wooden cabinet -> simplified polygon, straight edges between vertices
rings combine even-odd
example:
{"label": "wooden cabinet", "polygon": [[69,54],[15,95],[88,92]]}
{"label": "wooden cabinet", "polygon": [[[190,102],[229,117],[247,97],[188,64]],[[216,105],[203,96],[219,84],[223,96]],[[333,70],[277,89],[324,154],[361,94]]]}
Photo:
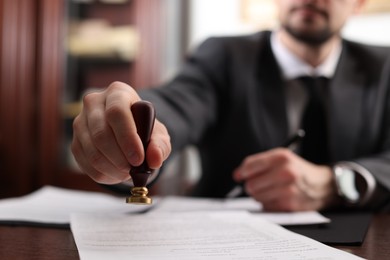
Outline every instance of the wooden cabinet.
{"label": "wooden cabinet", "polygon": [[[63,157],[66,121],[62,114],[64,96],[68,88],[67,84],[65,43],[66,29],[66,7],[69,0],[2,0],[0,6],[0,53],[1,57],[0,86],[0,197],[17,196],[30,192],[44,185],[53,185],[71,188],[98,190],[102,188],[87,177],[68,167]],[[161,79],[162,46],[166,41],[166,25],[162,22],[167,14],[164,9],[169,1],[161,0],[132,0],[125,4],[113,6],[99,6],[89,9],[89,16],[106,16],[118,22],[123,19],[135,26],[140,34],[140,53],[134,61],[114,64],[119,70],[108,66],[107,70],[113,70],[112,79],[120,78],[136,87],[145,87],[158,83]],[[112,77],[106,76],[107,82],[101,82],[104,86]],[[106,66],[103,61],[99,66]]]}

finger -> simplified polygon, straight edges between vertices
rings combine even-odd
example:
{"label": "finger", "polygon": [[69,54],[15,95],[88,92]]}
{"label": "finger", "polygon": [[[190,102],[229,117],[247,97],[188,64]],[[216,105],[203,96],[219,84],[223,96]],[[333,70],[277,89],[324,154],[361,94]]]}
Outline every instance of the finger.
{"label": "finger", "polygon": [[263,172],[267,171],[272,164],[272,163],[269,158],[269,156],[266,152],[264,153],[259,153],[246,157],[241,165],[235,170],[234,174],[234,178],[238,181],[244,181],[252,177],[257,174],[261,174]]}
{"label": "finger", "polygon": [[258,193],[253,196],[256,200],[261,202],[265,210],[272,211],[293,211],[297,210],[301,208],[301,203],[299,199],[299,191],[295,186],[291,185],[277,185],[268,188],[259,193]]}
{"label": "finger", "polygon": [[162,164],[168,157],[171,151],[171,147],[170,138],[165,126],[161,124],[158,120],[156,120],[154,129],[151,137],[150,142],[147,148],[147,161],[150,168],[154,169],[161,168]]}
{"label": "finger", "polygon": [[118,183],[122,181],[111,177],[98,171],[89,164],[88,160],[83,152],[82,146],[79,141],[75,138],[74,137],[72,144],[72,151],[74,155],[74,157],[80,168],[80,169],[96,182],[104,184],[114,184]]}
{"label": "finger", "polygon": [[105,106],[105,113],[107,121],[113,132],[115,139],[126,159],[131,165],[140,165],[144,159],[144,152],[142,143],[137,133],[136,127],[130,108],[133,103],[140,100],[137,94],[127,85],[123,83],[113,83],[110,87],[110,91],[108,91]]}
{"label": "finger", "polygon": [[245,185],[246,190],[248,194],[253,194],[261,192],[264,190],[276,185],[298,185],[299,173],[294,167],[294,163],[281,163],[276,165],[276,166],[261,174],[257,174],[253,177],[246,180]]}
{"label": "finger", "polygon": [[84,169],[90,170],[86,173],[93,174],[96,179],[98,174],[96,172],[100,173],[104,175],[117,180],[116,182],[124,181],[130,178],[126,170],[120,170],[109,161],[95,146],[92,140],[86,124],[87,120],[81,117],[77,117],[74,122],[74,141],[75,145],[78,149],[77,154],[81,158],[77,161],[83,166]]}
{"label": "finger", "polygon": [[[130,167],[128,162],[122,151],[119,146],[116,140],[112,130],[105,119],[104,102],[104,96],[95,94],[91,94],[84,97],[85,111],[87,128],[89,132],[89,135],[82,137],[85,143],[91,142],[102,155],[107,160],[119,171],[116,177],[122,179],[127,177]],[[89,147],[88,145],[85,147]]]}
{"label": "finger", "polygon": [[235,171],[232,176],[237,180],[244,181],[257,175],[264,173],[281,164],[291,159],[291,153],[288,149],[282,148],[273,149],[265,152],[255,154],[247,157],[239,167]]}

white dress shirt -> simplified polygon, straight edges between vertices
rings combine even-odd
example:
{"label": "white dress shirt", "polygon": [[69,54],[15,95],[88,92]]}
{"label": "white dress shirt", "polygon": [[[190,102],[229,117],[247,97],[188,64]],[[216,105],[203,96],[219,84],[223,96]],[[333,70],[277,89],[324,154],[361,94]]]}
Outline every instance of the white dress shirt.
{"label": "white dress shirt", "polygon": [[342,48],[341,43],[334,48],[332,50],[329,56],[325,59],[323,63],[316,67],[313,67],[305,62],[285,47],[281,41],[276,37],[276,33],[274,31],[271,36],[271,47],[276,60],[280,68],[283,78],[286,82],[287,86],[286,92],[287,116],[289,123],[289,133],[291,136],[295,134],[300,127],[303,110],[307,101],[307,96],[302,84],[298,81],[296,79],[302,76],[311,76],[315,77],[322,76],[329,79],[333,77],[340,57]]}
{"label": "white dress shirt", "polygon": [[[330,79],[334,76],[337,65],[341,55],[342,47],[341,43],[331,50],[331,52],[325,60],[318,67],[313,67],[302,60],[288,49],[277,37],[274,31],[271,36],[271,46],[273,53],[280,68],[283,78],[286,82],[286,103],[289,132],[292,137],[301,128],[301,121],[305,106],[307,102],[307,95],[301,82],[296,79],[302,76],[310,76],[317,77],[321,76]],[[359,201],[359,205],[366,205],[372,197],[377,185],[373,175],[365,168],[353,162],[340,162],[334,165],[336,182],[339,194],[343,195],[347,194],[351,201]],[[359,194],[355,185],[355,173],[359,174],[366,182],[367,188],[365,194]]]}

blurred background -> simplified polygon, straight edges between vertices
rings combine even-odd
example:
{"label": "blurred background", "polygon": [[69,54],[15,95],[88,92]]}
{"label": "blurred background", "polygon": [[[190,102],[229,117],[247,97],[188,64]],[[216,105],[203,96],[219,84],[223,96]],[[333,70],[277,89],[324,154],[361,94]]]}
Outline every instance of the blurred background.
{"label": "blurred background", "polygon": [[[81,109],[80,99],[88,91],[105,87],[117,80],[125,82],[137,89],[153,87],[173,76],[180,67],[186,54],[209,36],[245,34],[277,27],[276,16],[273,0],[44,0],[0,0],[0,60],[1,64],[0,77],[0,198],[23,195],[45,185],[52,185],[69,188],[105,191],[103,188],[81,173],[74,161],[69,148],[72,136],[72,121]],[[390,0],[368,0],[365,10],[351,19],[342,33],[346,38],[378,45],[390,45]],[[200,174],[197,162],[197,152],[192,146],[168,163],[162,181],[152,189],[155,194],[184,194],[196,180]]]}

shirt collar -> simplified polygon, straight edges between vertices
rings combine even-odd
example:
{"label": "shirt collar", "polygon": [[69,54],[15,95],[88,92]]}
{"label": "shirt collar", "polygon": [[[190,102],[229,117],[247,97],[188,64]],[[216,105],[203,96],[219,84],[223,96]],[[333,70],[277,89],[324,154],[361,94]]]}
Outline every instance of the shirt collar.
{"label": "shirt collar", "polygon": [[333,77],[340,57],[342,48],[341,44],[337,45],[332,51],[325,61],[321,64],[315,68],[306,63],[285,47],[277,37],[274,31],[271,36],[271,47],[277,62],[281,69],[283,77],[287,80],[293,79],[302,76],[323,76],[329,78]]}

